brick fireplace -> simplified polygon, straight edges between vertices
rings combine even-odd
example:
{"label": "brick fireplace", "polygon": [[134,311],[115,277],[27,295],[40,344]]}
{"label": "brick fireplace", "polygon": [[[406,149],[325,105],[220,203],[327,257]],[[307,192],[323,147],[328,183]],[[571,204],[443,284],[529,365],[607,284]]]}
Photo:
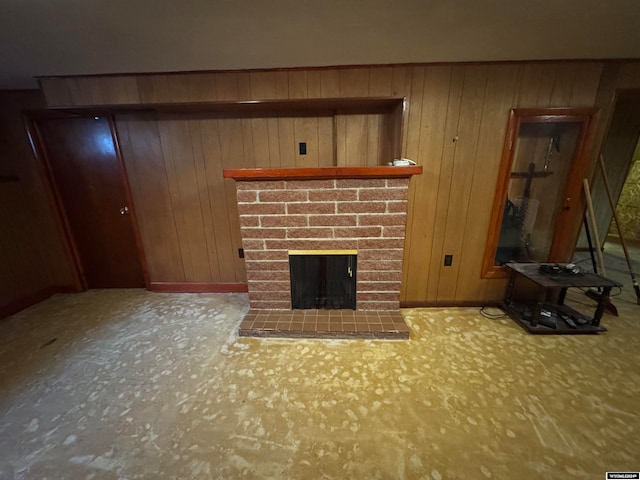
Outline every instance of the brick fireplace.
{"label": "brick fireplace", "polygon": [[251,310],[292,311],[289,254],[302,251],[310,253],[343,250],[355,251],[357,256],[356,311],[399,312],[399,304],[407,210],[407,199],[410,176],[421,172],[421,167],[395,167],[335,168],[308,169],[261,169],[225,170],[224,176],[236,180],[238,208],[247,275],[250,306]]}

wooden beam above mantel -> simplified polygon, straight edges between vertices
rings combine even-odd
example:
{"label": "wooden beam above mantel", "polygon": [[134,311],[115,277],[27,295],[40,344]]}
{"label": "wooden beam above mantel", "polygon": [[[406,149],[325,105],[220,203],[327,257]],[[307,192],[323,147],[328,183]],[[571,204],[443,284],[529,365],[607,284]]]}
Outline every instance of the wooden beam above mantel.
{"label": "wooden beam above mantel", "polygon": [[313,168],[261,168],[239,169],[224,169],[223,174],[224,178],[232,178],[238,181],[283,180],[298,180],[352,178],[405,178],[422,174],[423,166],[378,166],[376,167],[335,167]]}

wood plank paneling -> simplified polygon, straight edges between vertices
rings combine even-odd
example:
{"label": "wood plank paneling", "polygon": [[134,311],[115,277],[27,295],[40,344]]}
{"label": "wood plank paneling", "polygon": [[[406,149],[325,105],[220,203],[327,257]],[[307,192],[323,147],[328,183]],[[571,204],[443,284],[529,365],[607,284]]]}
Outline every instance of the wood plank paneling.
{"label": "wood plank paneling", "polygon": [[[287,117],[280,117],[277,119],[278,137],[278,162],[280,167],[292,167],[296,166],[296,151],[294,127],[294,119]],[[274,164],[276,163],[274,159]]]}
{"label": "wood plank paneling", "polygon": [[0,259],[0,307],[52,285],[51,273],[46,270],[42,271],[43,253],[37,244],[38,240],[34,226],[30,221],[25,194],[19,181],[11,182],[0,182],[0,217],[4,226],[0,229],[0,248],[2,252]]}
{"label": "wood plank paneling", "polygon": [[447,111],[445,117],[444,137],[438,185],[438,193],[436,201],[435,221],[432,236],[431,248],[428,266],[429,276],[425,298],[437,301],[440,282],[439,274],[440,266],[443,262],[442,254],[446,250],[445,245],[446,227],[449,205],[449,199],[452,188],[454,163],[462,98],[464,86],[465,67],[455,65],[452,69],[451,81],[447,94]]}
{"label": "wood plank paneling", "polygon": [[465,69],[462,95],[452,169],[452,176],[448,202],[443,249],[439,252],[434,252],[440,259],[444,259],[444,254],[453,255],[453,262],[451,266],[445,266],[440,262],[439,281],[437,295],[437,301],[454,301],[456,296],[456,285],[459,274],[467,274],[469,266],[461,262],[463,243],[470,241],[464,235],[470,198],[468,194],[460,196],[460,192],[470,192],[473,181],[473,173],[477,157],[476,153],[479,139],[479,129],[483,112],[487,79],[487,66],[470,66]]}
{"label": "wood plank paneling", "polygon": [[[244,281],[244,268],[236,262],[239,240],[230,229],[239,227],[233,213],[235,209],[235,186],[226,184],[222,177],[222,169],[232,165],[248,166],[244,156],[253,157],[253,152],[245,152],[245,134],[250,132],[244,119],[219,119],[201,116],[187,118],[168,116],[153,117],[127,114],[117,116],[117,127],[120,133],[123,153],[129,174],[136,208],[139,212],[140,226],[152,282],[180,282],[213,283]],[[230,160],[222,160],[225,153]]]}
{"label": "wood plank paneling", "polygon": [[485,239],[489,226],[491,207],[487,199],[493,198],[500,162],[502,148],[501,144],[506,132],[509,107],[513,104],[520,67],[516,65],[505,65],[493,72],[488,78],[484,98],[484,106],[479,123],[479,134],[471,187],[469,191],[469,201],[462,239],[479,239],[479,242],[469,241],[462,241],[462,249],[459,259],[460,268],[457,275],[455,298],[457,302],[472,298],[484,298],[487,284],[497,280],[484,280],[472,272],[478,272],[482,269],[483,249],[478,247]]}
{"label": "wood plank paneling", "polygon": [[424,85],[425,67],[415,67],[412,72],[409,99],[411,105],[409,109],[407,134],[403,140],[405,141],[404,156],[412,160],[418,155],[419,139],[421,132],[420,123],[424,100],[423,95]]}
{"label": "wood plank paneling", "polygon": [[[268,122],[266,118],[254,118],[250,120],[251,124],[253,151],[253,164],[259,168],[268,168],[271,164],[269,143],[270,145],[270,137],[269,133]],[[277,140],[277,136],[271,140],[274,144]]]}
{"label": "wood plank paneling", "polygon": [[[213,217],[207,171],[207,158],[203,141],[203,130],[202,125],[207,120],[199,116],[195,116],[186,121],[190,136],[193,157],[197,194],[193,201],[198,204],[204,240],[204,245],[200,244],[201,259],[208,268],[202,270],[206,282],[222,283],[219,270],[219,257],[221,253],[217,251],[216,230],[213,223]],[[191,190],[192,185],[188,185]]]}
{"label": "wood plank paneling", "polygon": [[[244,265],[236,253],[241,244],[236,206],[234,181],[222,179],[222,168],[263,167],[279,167],[282,161],[290,162],[288,166],[329,166],[333,164],[333,123],[331,117],[270,118],[266,117],[219,118],[214,115],[178,115],[118,114],[116,123],[121,139],[123,155],[130,175],[134,202],[139,213],[140,225],[152,282],[232,283],[245,280]],[[298,141],[307,141],[308,154],[303,156],[297,154]]]}
{"label": "wood plank paneling", "polygon": [[[161,75],[135,76],[135,87],[124,97],[142,102],[183,101],[186,89],[188,101],[230,101],[274,98],[407,97],[408,113],[399,154],[413,159],[424,167],[424,175],[412,179],[402,290],[403,301],[493,301],[500,297],[504,281],[481,279],[481,264],[509,108],[597,105],[604,108],[598,131],[603,136],[615,88],[640,88],[640,62],[621,62],[620,71],[601,62],[523,62],[514,64],[385,66],[274,71],[182,74],[186,87]],[[333,117],[211,118],[198,120],[200,126],[189,125],[190,142],[172,140],[185,134],[168,130],[161,136],[164,146],[182,159],[162,164],[172,176],[178,175],[177,168],[191,168],[194,173],[181,179],[166,180],[169,194],[185,195],[186,190],[202,192],[204,175],[209,189],[216,192],[207,211],[202,195],[198,194],[200,225],[193,220],[185,223],[179,244],[208,249],[210,277],[230,282],[243,278],[242,261],[235,258],[227,266],[220,264],[216,277],[214,264],[234,255],[239,243],[234,184],[217,177],[218,166],[237,167],[263,165],[273,167],[381,164],[394,152],[381,133],[391,131],[388,116],[341,114]],[[66,103],[85,104],[100,98],[82,78],[42,80],[44,90],[51,105]],[[217,258],[211,251],[210,242],[193,241],[191,229],[201,230],[194,238],[209,237],[214,229]],[[120,97],[103,86],[101,92],[104,102]],[[454,254],[454,266],[442,267],[444,253]],[[298,142],[307,142],[307,156],[298,155]],[[227,224],[224,235],[217,227],[220,222]],[[228,212],[219,212],[222,197]],[[202,218],[213,215],[212,227]],[[194,144],[194,138],[202,138],[201,148]],[[606,88],[600,83],[606,77]]]}
{"label": "wood plank paneling", "polygon": [[288,73],[288,90],[289,98],[295,99],[298,98],[309,98],[307,80],[308,82],[308,71],[293,71]]}
{"label": "wood plank paneling", "polygon": [[198,73],[200,74],[188,75],[186,79],[188,96],[190,102],[212,102],[217,100],[216,89],[216,75],[211,73]]}
{"label": "wood plank paneling", "polygon": [[425,72],[423,87],[423,92],[419,95],[423,98],[420,122],[412,122],[412,128],[419,128],[420,132],[417,156],[414,160],[425,169],[423,175],[413,177],[409,201],[408,224],[404,260],[402,292],[402,298],[417,301],[427,301],[427,286],[435,271],[430,269],[430,264],[437,208],[438,190],[442,165],[441,159],[444,148],[446,123],[442,121],[447,115],[449,100],[448,92],[451,84],[452,68],[448,66],[428,67]]}
{"label": "wood plank paneling", "polygon": [[235,73],[221,73],[216,75],[216,85],[217,101],[236,101],[240,99],[238,87],[237,74]]}
{"label": "wood plank paneling", "polygon": [[579,64],[574,66],[575,75],[571,97],[568,103],[572,106],[593,106],[598,90],[603,69],[602,63],[598,62]]}
{"label": "wood plank paneling", "polygon": [[335,69],[324,69],[320,71],[321,98],[336,98],[340,96],[340,81],[339,70]]}
{"label": "wood plank paneling", "polygon": [[236,249],[241,246],[236,200],[235,185],[232,181],[225,180],[222,175],[223,168],[229,168],[229,164],[237,164],[242,167],[246,167],[243,157],[242,148],[238,143],[242,138],[242,130],[241,121],[232,119],[224,120],[210,119],[202,122],[203,140],[203,150],[206,156],[205,162],[208,188],[208,195],[213,217],[213,224],[215,228],[215,246],[218,252],[218,260],[220,281],[246,281],[246,275],[243,262],[238,258]]}
{"label": "wood plank paneling", "polygon": [[40,82],[41,88],[47,102],[50,107],[65,106],[73,105],[68,87],[69,85],[69,79],[52,77]]}
{"label": "wood plank paneling", "polygon": [[172,201],[158,128],[155,116],[151,114],[122,114],[116,116],[116,124],[120,144],[129,180],[150,278],[153,281],[165,282],[170,281],[181,282],[186,281],[173,209]]}
{"label": "wood plank paneling", "polygon": [[340,94],[341,97],[365,97],[369,96],[369,68],[348,68],[339,70]]}
{"label": "wood plank paneling", "polygon": [[250,82],[251,99],[258,100],[268,100],[277,98],[276,89],[276,80],[277,82],[276,72],[262,71],[258,72],[253,72],[249,74]]}
{"label": "wood plank paneling", "polygon": [[392,96],[392,67],[379,67],[377,68],[371,68],[369,76],[369,95],[373,97],[388,97]]}
{"label": "wood plank paneling", "polygon": [[140,103],[140,99],[137,82],[134,77],[117,77],[104,77],[100,78],[100,85],[105,103],[110,104],[131,104]]}
{"label": "wood plank paneling", "polygon": [[617,82],[616,87],[620,89],[636,89],[640,88],[640,60],[635,62],[622,62]]}
{"label": "wood plank paneling", "polygon": [[[60,237],[61,233],[55,222],[55,213],[44,182],[43,169],[33,154],[21,118],[21,109],[35,109],[44,107],[44,99],[39,91],[0,91],[0,189],[0,312],[7,312],[4,307],[13,305],[28,306],[33,302],[49,296],[58,287],[71,288],[74,284],[74,278]],[[53,85],[57,88],[64,84],[56,79]],[[58,100],[65,98],[57,95]],[[41,292],[51,292],[45,295]]]}
{"label": "wood plank paneling", "polygon": [[345,115],[343,119],[338,119],[338,124],[344,123],[344,134],[339,137],[338,141],[342,141],[345,145],[344,149],[338,148],[339,152],[344,151],[344,158],[337,159],[339,166],[357,166],[366,165],[367,160],[368,138],[369,132],[367,118],[365,115]]}

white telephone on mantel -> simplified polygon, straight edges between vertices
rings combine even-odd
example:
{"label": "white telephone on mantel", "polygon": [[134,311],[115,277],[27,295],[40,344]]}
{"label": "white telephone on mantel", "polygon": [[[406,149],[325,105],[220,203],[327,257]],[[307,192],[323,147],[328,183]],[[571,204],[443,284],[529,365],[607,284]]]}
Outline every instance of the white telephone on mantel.
{"label": "white telephone on mantel", "polygon": [[[401,158],[403,159],[394,159],[392,163],[393,166],[405,166],[416,165],[416,162],[412,160],[405,158]],[[391,163],[388,164],[391,165]]]}

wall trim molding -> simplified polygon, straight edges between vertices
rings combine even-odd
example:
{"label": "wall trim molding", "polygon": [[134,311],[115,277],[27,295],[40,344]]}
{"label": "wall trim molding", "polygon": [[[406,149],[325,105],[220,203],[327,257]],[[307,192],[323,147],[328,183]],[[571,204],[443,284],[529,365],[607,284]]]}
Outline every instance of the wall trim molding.
{"label": "wall trim molding", "polygon": [[226,293],[241,292],[243,293],[248,291],[248,287],[247,283],[204,283],[182,282],[150,282],[149,285],[148,290],[154,292],[177,293]]}
{"label": "wall trim molding", "polygon": [[470,65],[504,65],[526,63],[536,64],[593,62],[609,64],[623,62],[633,62],[640,61],[640,58],[630,57],[622,57],[620,58],[569,58],[547,59],[521,59],[499,60],[453,61],[414,62],[359,64],[349,64],[313,66],[279,67],[249,68],[178,70],[143,72],[122,72],[68,75],[44,75],[33,77],[38,81],[51,79],[117,77],[144,77],[158,75],[219,74],[257,73],[266,72],[290,72],[316,70],[320,71],[336,69],[341,70],[367,68],[412,67],[431,66]]}

